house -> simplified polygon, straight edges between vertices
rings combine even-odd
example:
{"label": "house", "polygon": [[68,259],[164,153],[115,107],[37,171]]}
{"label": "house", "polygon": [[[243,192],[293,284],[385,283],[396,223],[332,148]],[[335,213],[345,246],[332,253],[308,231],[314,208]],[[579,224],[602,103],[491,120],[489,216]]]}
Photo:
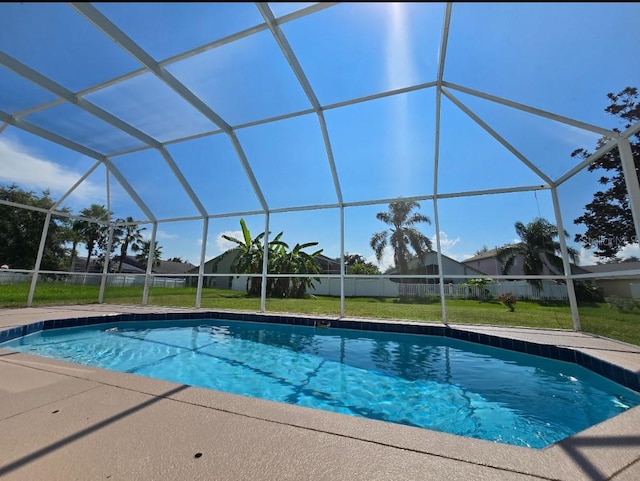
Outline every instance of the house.
{"label": "house", "polygon": [[[87,272],[92,273],[102,273],[103,268],[101,263],[94,255],[90,260],[90,265],[88,270],[86,269],[87,263],[87,257],[76,257],[74,260],[70,270],[76,273],[83,273]],[[123,260],[121,272],[123,274],[144,274],[145,270],[143,266],[133,258],[127,255]],[[111,258],[110,266],[113,272],[114,271],[118,270],[119,262],[120,261],[119,257]]]}
{"label": "house", "polygon": [[[206,262],[204,268],[204,274],[232,274],[231,266],[236,256],[235,251],[229,250]],[[225,289],[232,289],[234,275],[226,275],[224,276],[206,276],[203,284],[205,287]],[[320,269],[320,274],[340,274],[340,262],[320,254],[315,259]],[[192,274],[198,274],[199,270],[198,266],[193,266],[195,267],[188,272]],[[195,278],[191,278],[191,283],[196,283]]]}
{"label": "house", "polygon": [[[461,261],[464,265],[480,271],[484,275],[492,277],[502,275],[502,263],[497,257],[497,253],[499,249],[491,249]],[[516,256],[508,275],[516,276],[525,275],[523,267],[523,257],[521,253]],[[540,275],[556,275],[561,276],[565,273],[551,270],[546,264]],[[572,273],[577,274],[582,274],[587,272],[582,268],[572,263],[571,265]]]}
{"label": "house", "polygon": [[192,271],[191,270],[198,267],[188,262],[162,261],[161,260],[159,265],[153,269],[153,272],[160,275],[165,274],[185,274]]}
{"label": "house", "polygon": [[624,272],[635,271],[640,272],[640,261],[626,262],[604,264],[600,264],[582,267],[586,272],[604,274],[611,273],[611,276],[591,280],[597,286],[601,288],[605,297],[614,296],[629,298],[640,298],[640,273],[624,277],[614,274],[614,272]]}
{"label": "house", "polygon": [[[204,267],[204,274],[231,274],[231,266],[236,256],[235,251],[229,250],[216,257],[205,262]],[[225,289],[231,289],[234,276],[230,275],[221,277],[215,276],[204,276],[203,287]],[[194,274],[199,274],[199,266],[195,266],[187,273]],[[193,286],[197,282],[197,278],[191,276],[190,282]]]}
{"label": "house", "polygon": [[[183,274],[188,272],[196,266],[190,263],[185,263],[170,261],[160,261],[159,265],[152,269],[152,272],[157,275],[168,274]],[[145,274],[146,270],[144,266],[133,257],[129,256],[124,257],[121,268],[118,273],[125,274]],[[87,257],[76,257],[71,272],[82,273],[86,272]],[[102,264],[93,256],[90,261],[90,267],[88,272],[93,273],[102,273]],[[119,269],[120,261],[120,256],[115,256],[111,259],[110,266],[113,273]]]}
{"label": "house", "polygon": [[[501,264],[497,257],[497,249],[491,249],[464,260],[460,263],[466,266],[474,269],[480,272],[484,275],[491,276],[496,276],[501,274]],[[515,261],[513,267],[513,272],[517,275],[516,271],[519,270],[519,273],[522,274],[522,260],[520,256]]]}
{"label": "house", "polygon": [[[449,276],[462,276],[485,277],[485,273],[471,266],[469,266],[443,254],[441,254],[444,279],[444,284],[454,284],[465,283],[469,279],[456,277],[446,277]],[[413,258],[409,265],[409,275],[439,275],[438,260],[438,252],[432,251],[425,254],[422,265],[418,265],[417,259]],[[429,279],[413,279],[411,283],[439,284],[439,278],[431,278]],[[388,275],[401,275],[397,269],[392,269],[386,272]]]}
{"label": "house", "polygon": [[333,274],[340,275],[341,269],[341,265],[340,260],[333,259],[321,254],[314,258],[320,269],[320,274]]}

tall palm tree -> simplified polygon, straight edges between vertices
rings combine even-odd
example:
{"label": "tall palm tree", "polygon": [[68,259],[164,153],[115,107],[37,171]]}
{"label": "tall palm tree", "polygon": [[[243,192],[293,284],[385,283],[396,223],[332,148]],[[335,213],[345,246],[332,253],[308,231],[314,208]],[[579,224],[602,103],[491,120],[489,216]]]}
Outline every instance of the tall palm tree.
{"label": "tall palm tree", "polygon": [[[543,218],[539,217],[525,225],[519,221],[514,224],[516,232],[522,242],[506,245],[498,249],[497,258],[502,264],[501,270],[503,275],[507,275],[512,268],[519,255],[523,257],[523,271],[525,275],[541,275],[544,271],[545,266],[553,273],[559,274],[563,272],[563,263],[561,255],[560,243],[556,240],[560,234],[557,227]],[[569,257],[577,264],[578,258],[578,252],[574,249],[568,248]],[[538,279],[527,280],[532,286],[542,290],[542,281]],[[569,234],[565,231],[563,235],[567,238]]]}
{"label": "tall palm tree", "polygon": [[420,223],[431,223],[430,218],[418,212],[411,212],[415,209],[420,209],[420,204],[416,201],[396,201],[389,203],[389,211],[376,213],[376,218],[392,228],[373,234],[370,241],[370,246],[374,250],[378,263],[382,260],[385,248],[390,245],[393,250],[395,267],[403,274],[407,274],[409,270],[409,262],[412,256],[412,250],[421,261],[425,254],[433,249],[431,240],[417,229],[416,225]]}
{"label": "tall palm tree", "polygon": [[124,259],[127,255],[129,248],[135,253],[140,251],[143,241],[142,232],[146,228],[139,228],[138,225],[133,223],[134,219],[129,215],[125,220],[127,224],[121,228],[120,249],[120,257],[117,272],[121,272]]}
{"label": "tall palm tree", "polygon": [[92,204],[90,207],[82,209],[79,214],[83,217],[97,221],[95,222],[87,220],[76,220],[73,224],[72,228],[77,234],[85,245],[87,250],[87,262],[85,272],[89,272],[91,257],[103,243],[102,241],[108,234],[108,228],[106,224],[109,218],[109,213],[104,205]]}
{"label": "tall palm tree", "polygon": [[82,242],[83,239],[80,232],[76,227],[76,223],[79,221],[72,221],[68,230],[67,236],[72,244],[70,258],[70,270],[72,273],[75,269],[75,265],[77,257],[77,248],[78,244]]}
{"label": "tall palm tree", "polygon": [[[141,263],[146,270],[148,264],[149,258],[151,251],[151,241],[149,240],[147,241],[142,241],[140,247],[139,252],[136,256],[136,260]],[[152,268],[158,267],[160,264],[162,252],[162,247],[156,243],[154,247],[153,254],[153,261]]]}

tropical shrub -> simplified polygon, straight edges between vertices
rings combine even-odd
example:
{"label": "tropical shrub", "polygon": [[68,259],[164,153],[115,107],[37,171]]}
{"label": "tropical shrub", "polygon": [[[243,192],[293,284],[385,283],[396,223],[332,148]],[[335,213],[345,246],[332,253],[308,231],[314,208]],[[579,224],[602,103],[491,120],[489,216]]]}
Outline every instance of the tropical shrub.
{"label": "tropical shrub", "polygon": [[598,287],[590,282],[579,281],[574,283],[574,287],[577,300],[583,302],[591,302],[600,303],[605,302],[605,299],[603,289]]}
{"label": "tropical shrub", "polygon": [[[271,277],[266,280],[266,297],[295,298],[301,298],[305,297],[309,288],[313,287],[313,281],[319,281],[316,276],[285,277],[286,274],[320,274],[320,268],[315,261],[316,257],[322,253],[322,248],[310,254],[303,249],[318,245],[317,241],[303,244],[296,244],[291,250],[288,244],[281,240],[283,233],[281,232],[267,243],[267,269],[268,273],[282,274],[284,277]],[[265,236],[264,231],[253,239],[244,219],[239,219],[243,235],[241,239],[226,235],[221,236],[237,245],[229,251],[237,254],[231,266],[232,272],[240,274],[261,274],[263,269],[264,247],[263,240]],[[247,293],[251,296],[261,296],[262,278],[258,276],[248,276],[247,281]]]}
{"label": "tropical shrub", "polygon": [[516,296],[511,293],[512,292],[509,292],[498,295],[498,300],[508,307],[511,312],[515,312],[515,307],[517,300]]}
{"label": "tropical shrub", "polygon": [[473,278],[475,279],[470,279],[465,283],[468,285],[476,288],[478,293],[478,297],[482,300],[490,300],[492,296],[490,291],[485,287],[494,280],[490,278]]}

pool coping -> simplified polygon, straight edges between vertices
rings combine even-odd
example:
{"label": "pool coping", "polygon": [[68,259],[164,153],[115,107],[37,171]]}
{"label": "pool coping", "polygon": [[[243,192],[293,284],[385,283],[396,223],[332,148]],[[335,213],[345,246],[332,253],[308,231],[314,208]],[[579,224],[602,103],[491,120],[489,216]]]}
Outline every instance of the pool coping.
{"label": "pool coping", "polygon": [[[359,469],[363,479],[380,479],[380,469],[403,468],[408,474],[415,468],[424,475],[413,456],[428,464],[432,479],[537,479],[581,481],[585,479],[603,479],[625,480],[637,479],[640,472],[640,406],[542,450],[524,448],[462,437],[433,431],[343,415],[197,388],[180,389],[178,384],[95,368],[78,370],[77,365],[20,353],[6,356],[0,348],[0,367],[20,368],[26,374],[37,372],[85,383],[92,383],[114,391],[110,395],[124,398],[134,392],[170,402],[190,419],[188,412],[205,409],[235,419],[251,420],[258,425],[256,436],[262,439],[262,429],[301,433],[311,440],[327,435],[346,452],[355,444],[365,453],[373,446],[390,456],[382,468],[375,456]],[[640,374],[640,348],[593,336],[563,331],[472,325],[445,326],[441,324],[404,321],[350,319],[274,314],[156,308],[135,309],[130,306],[110,306],[99,308],[88,308],[74,317],[74,311],[61,309],[44,312],[17,310],[8,325],[0,320],[0,336],[18,336],[27,331],[102,323],[154,320],[196,319],[211,317],[213,312],[225,319],[258,321],[305,325],[328,321],[331,327],[380,331],[390,327],[395,332],[419,332],[457,338],[468,336],[482,344],[497,343],[495,337],[517,341],[498,346],[524,352],[537,348],[540,352],[561,355],[573,350],[576,364],[602,362],[601,366],[622,364],[624,374]],[[273,468],[267,473],[261,473],[261,479],[293,479]],[[224,447],[228,455],[255,456],[237,447]],[[352,472],[341,477],[334,472],[330,479],[361,479]],[[106,452],[90,452],[88,459],[97,462]],[[28,425],[31,416],[28,411],[15,414]],[[68,397],[61,395],[60,404],[78,395],[69,392]],[[560,350],[545,349],[553,340]],[[408,477],[397,475],[390,479],[419,479]],[[451,476],[452,470],[469,475]],[[299,446],[289,446],[287,450],[294,452]],[[246,474],[231,479],[248,479]],[[15,395],[15,402],[20,404],[20,395]],[[263,442],[270,443],[267,434]],[[348,462],[342,459],[346,470]],[[52,467],[42,460],[43,466]],[[322,462],[307,460],[311,464]],[[317,469],[330,469],[323,465]]]}

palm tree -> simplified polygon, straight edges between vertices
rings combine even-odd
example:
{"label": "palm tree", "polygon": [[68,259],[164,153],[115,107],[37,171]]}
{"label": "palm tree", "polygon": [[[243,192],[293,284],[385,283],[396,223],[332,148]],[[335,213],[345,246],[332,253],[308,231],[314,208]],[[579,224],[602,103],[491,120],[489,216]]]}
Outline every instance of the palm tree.
{"label": "palm tree", "polygon": [[71,251],[70,266],[70,270],[72,273],[75,269],[75,265],[77,257],[77,246],[83,239],[80,232],[76,227],[77,220],[76,222],[71,222],[71,226],[68,230],[67,236],[72,244]]}
{"label": "palm tree", "polygon": [[386,230],[373,234],[370,241],[370,245],[374,252],[379,263],[382,259],[385,249],[389,244],[393,250],[395,267],[403,274],[407,274],[409,270],[409,262],[412,256],[411,249],[421,261],[425,253],[432,251],[432,243],[429,238],[415,228],[418,223],[431,223],[429,217],[417,212],[412,213],[413,209],[418,209],[421,205],[415,201],[397,201],[389,203],[389,211],[376,213],[376,218],[390,226],[390,230]]}
{"label": "palm tree", "polygon": [[[142,241],[140,247],[139,252],[136,256],[136,260],[146,269],[148,264],[149,257],[151,250],[150,241]],[[158,267],[160,264],[162,251],[162,247],[156,243],[154,247],[153,254],[153,261],[152,268]]]}
{"label": "palm tree", "polygon": [[86,220],[76,220],[73,224],[72,228],[77,234],[81,240],[86,245],[87,253],[87,262],[85,272],[89,272],[91,257],[95,252],[97,248],[103,244],[103,238],[107,237],[108,227],[105,225],[109,218],[109,213],[104,205],[93,204],[88,208],[80,210],[80,216],[102,222],[94,222]]}
{"label": "palm tree", "polygon": [[[502,264],[502,274],[507,275],[513,266],[517,256],[523,256],[523,271],[525,275],[541,275],[546,267],[553,273],[560,274],[563,270],[563,263],[561,255],[560,244],[556,239],[559,235],[557,227],[543,218],[539,217],[525,225],[519,221],[514,224],[516,232],[521,241],[515,244],[506,245],[498,249],[497,258]],[[578,260],[578,252],[574,249],[568,247],[568,253],[575,264]],[[532,286],[542,290],[542,281],[538,279],[527,280]],[[565,231],[563,235],[567,238],[569,234]]]}
{"label": "palm tree", "polygon": [[117,272],[121,272],[124,258],[128,255],[127,254],[130,247],[133,253],[140,252],[143,241],[142,232],[146,228],[138,228],[138,225],[133,223],[134,219],[129,215],[124,222],[128,223],[121,230],[121,234],[122,236],[120,240],[121,244],[120,253],[120,257]]}

